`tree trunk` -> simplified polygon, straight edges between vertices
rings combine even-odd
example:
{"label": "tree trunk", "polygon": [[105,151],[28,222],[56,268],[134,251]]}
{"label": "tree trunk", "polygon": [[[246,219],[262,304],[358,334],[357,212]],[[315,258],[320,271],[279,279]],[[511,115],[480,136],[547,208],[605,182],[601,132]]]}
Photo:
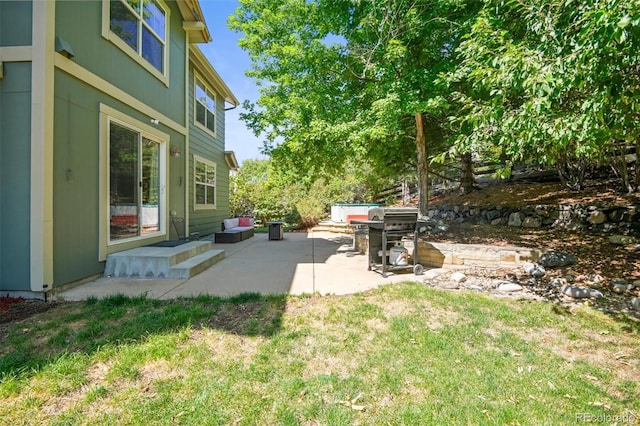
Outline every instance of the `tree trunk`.
{"label": "tree trunk", "polygon": [[428,158],[425,134],[424,129],[423,117],[421,113],[415,113],[416,131],[417,164],[418,170],[418,184],[419,200],[418,207],[420,216],[425,217],[428,215],[428,175],[429,171],[428,166]]}
{"label": "tree trunk", "polygon": [[404,178],[402,182],[402,202],[403,206],[407,206],[410,202],[411,200],[409,184],[406,178]]}
{"label": "tree trunk", "polygon": [[475,180],[473,172],[473,168],[472,157],[471,153],[466,154],[460,154],[461,168],[461,173],[460,190],[462,194],[467,194],[471,193],[474,189],[475,185]]}
{"label": "tree trunk", "polygon": [[582,190],[584,187],[584,179],[588,163],[588,162],[584,156],[574,156],[567,154],[558,165],[558,172],[561,182],[571,190],[576,191]]}

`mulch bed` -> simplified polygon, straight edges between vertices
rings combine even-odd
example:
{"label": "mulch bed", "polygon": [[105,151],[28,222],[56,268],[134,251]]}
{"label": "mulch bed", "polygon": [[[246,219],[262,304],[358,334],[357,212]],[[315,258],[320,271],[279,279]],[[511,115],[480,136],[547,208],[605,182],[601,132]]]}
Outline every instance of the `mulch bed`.
{"label": "mulch bed", "polygon": [[2,324],[19,321],[27,318],[37,313],[44,312],[54,307],[59,306],[64,302],[52,300],[53,301],[47,301],[36,299],[27,299],[20,297],[1,296],[0,299],[0,324]]}

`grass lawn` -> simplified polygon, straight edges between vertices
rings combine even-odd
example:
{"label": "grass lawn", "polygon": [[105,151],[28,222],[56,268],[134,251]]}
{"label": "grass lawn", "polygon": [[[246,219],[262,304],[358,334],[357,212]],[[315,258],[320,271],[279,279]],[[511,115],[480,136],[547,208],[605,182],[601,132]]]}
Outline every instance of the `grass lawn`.
{"label": "grass lawn", "polygon": [[247,295],[225,300],[209,297],[164,301],[121,297],[65,304],[10,326],[7,334],[0,337],[0,424],[182,424],[205,425],[301,424],[350,425],[483,424],[558,425],[588,422],[640,424],[640,326],[631,320],[609,316],[586,307],[570,310],[547,303],[504,299],[468,292],[449,292],[403,282],[358,295],[338,297],[263,297]]}

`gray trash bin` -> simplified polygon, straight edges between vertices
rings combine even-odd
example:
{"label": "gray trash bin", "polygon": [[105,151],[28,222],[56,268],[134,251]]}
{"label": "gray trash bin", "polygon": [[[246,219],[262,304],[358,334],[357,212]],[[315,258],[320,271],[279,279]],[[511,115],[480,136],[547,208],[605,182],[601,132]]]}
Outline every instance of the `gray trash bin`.
{"label": "gray trash bin", "polygon": [[283,238],[283,227],[284,223],[282,222],[268,222],[269,232],[269,240],[282,240]]}

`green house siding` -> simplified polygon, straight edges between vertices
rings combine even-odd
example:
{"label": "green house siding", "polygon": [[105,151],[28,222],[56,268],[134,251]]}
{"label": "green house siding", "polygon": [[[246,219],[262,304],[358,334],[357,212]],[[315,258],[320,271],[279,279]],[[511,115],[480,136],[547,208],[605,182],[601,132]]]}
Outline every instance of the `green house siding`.
{"label": "green house siding", "polygon": [[168,34],[168,55],[167,67],[170,80],[168,86],[157,78],[119,47],[102,36],[101,27],[103,6],[101,1],[91,0],[87,1],[60,1],[56,3],[56,36],[63,38],[71,47],[74,54],[73,61],[157,110],[181,125],[185,126],[185,97],[184,93],[185,77],[185,51],[186,35],[182,27],[183,23],[179,10],[174,1],[165,1],[169,9],[170,24]]}
{"label": "green house siding", "polygon": [[[61,71],[56,69],[55,79],[56,93],[55,104],[54,165],[54,285],[64,284],[101,273],[104,268],[104,262],[99,262],[99,198],[100,170],[99,142],[100,132],[99,109],[101,104],[111,107],[138,121],[149,122],[149,117]],[[184,168],[183,161],[171,159],[167,170],[169,195],[168,200],[168,210],[173,210],[184,216]],[[160,125],[160,129],[170,136],[169,144],[185,149],[185,136]]]}
{"label": "green house siding", "polygon": [[[153,118],[128,105],[115,94],[92,86],[93,81],[80,79],[56,67],[55,76],[53,183],[54,187],[53,216],[53,261],[54,287],[103,273],[105,263],[100,261],[100,206],[106,202],[100,199],[100,170],[107,162],[99,157],[101,140],[100,105],[108,106],[134,120],[149,124]],[[56,34],[70,45],[74,55],[72,61],[104,82],[111,84],[179,125],[185,125],[185,48],[186,36],[182,27],[182,18],[174,1],[168,1],[170,22],[168,34],[168,84],[160,80],[108,39],[102,37],[101,26],[103,9],[102,1],[56,2]],[[162,207],[168,218],[170,210],[180,217],[185,217],[186,171],[184,157],[169,157],[166,173],[167,204]],[[173,126],[169,127],[161,122],[154,127],[170,136],[167,145],[185,152],[187,138]],[[170,226],[165,231],[168,235],[171,231]]]}
{"label": "green house siding", "polygon": [[31,1],[0,1],[0,46],[26,46],[31,45],[32,31],[32,5]]}
{"label": "green house siding", "polygon": [[[220,229],[220,223],[228,214],[228,170],[224,157],[224,104],[218,98],[217,119],[218,135],[214,138],[189,123],[193,113],[193,87],[185,94],[187,76],[187,36],[183,27],[183,17],[175,1],[165,0],[169,19],[166,40],[166,77],[159,76],[144,65],[144,59],[128,54],[128,46],[121,47],[108,38],[113,34],[103,32],[103,12],[108,0],[57,1],[54,8],[40,8],[39,12],[55,13],[55,34],[41,34],[45,29],[36,32],[38,43],[52,35],[67,43],[74,55],[69,59],[54,53],[54,60],[36,57],[44,66],[36,81],[45,85],[44,94],[53,88],[53,99],[35,99],[37,106],[53,107],[53,136],[46,125],[42,135],[32,141],[32,65],[28,54],[41,52],[38,46],[28,49],[32,42],[33,3],[29,1],[0,1],[0,47],[17,47],[10,50],[12,57],[25,62],[3,62],[4,77],[0,79],[0,291],[30,292],[32,276],[52,274],[53,286],[57,287],[103,273],[104,257],[109,252],[147,244],[164,237],[159,233],[145,238],[122,241],[120,245],[106,246],[109,210],[108,179],[108,158],[101,158],[108,143],[106,120],[108,116],[156,137],[167,159],[158,169],[166,179],[160,189],[167,196],[160,208],[166,217],[161,226],[167,235],[174,236],[169,217],[195,217],[204,234]],[[217,210],[196,211],[184,201],[193,197],[192,161],[183,155],[169,156],[170,151],[187,152],[187,128],[193,132],[193,152],[217,164]],[[32,187],[31,176],[41,172],[31,169],[32,162],[40,158],[32,153],[32,146],[49,147],[52,138],[52,157],[45,148],[44,171],[54,189],[42,197],[43,209],[53,217],[51,240],[46,227],[38,247],[29,246],[37,235],[31,233],[31,225],[38,226],[38,206],[31,204],[32,193],[39,194],[39,182]],[[39,249],[44,251],[40,264],[30,264]],[[50,195],[53,205],[47,205]]]}
{"label": "green house siding", "polygon": [[[201,235],[208,235],[221,230],[222,221],[229,216],[229,169],[226,163],[224,154],[225,146],[224,139],[225,117],[223,97],[216,92],[216,132],[215,137],[194,123],[194,92],[195,76],[191,67],[189,90],[190,144],[190,153],[189,166],[192,171],[194,166],[193,161],[194,154],[216,163],[216,209],[194,210],[194,203],[195,198],[194,189],[194,177],[192,172],[190,174],[189,193],[190,207],[190,232],[199,231]],[[207,86],[215,92],[215,87]]]}
{"label": "green house siding", "polygon": [[[5,76],[0,81],[0,291],[28,291],[30,287],[30,250],[29,246],[30,236],[30,128],[31,102],[31,63],[4,63]],[[6,11],[2,3],[0,9]]]}
{"label": "green house siding", "polygon": [[58,89],[55,100],[54,159],[54,283],[66,283],[101,272],[103,266],[98,263],[98,204],[99,162],[97,138],[99,134],[98,111],[98,103],[100,96],[58,71],[55,82]]}
{"label": "green house siding", "polygon": [[19,52],[26,62],[3,62],[4,75],[0,82],[0,291],[30,292],[31,288],[31,252],[30,248],[31,230],[31,113],[32,95],[31,90],[32,68],[31,63],[27,62],[29,49],[24,49],[32,44],[32,34],[33,6],[32,1],[0,1],[0,47],[16,48],[13,52]]}

